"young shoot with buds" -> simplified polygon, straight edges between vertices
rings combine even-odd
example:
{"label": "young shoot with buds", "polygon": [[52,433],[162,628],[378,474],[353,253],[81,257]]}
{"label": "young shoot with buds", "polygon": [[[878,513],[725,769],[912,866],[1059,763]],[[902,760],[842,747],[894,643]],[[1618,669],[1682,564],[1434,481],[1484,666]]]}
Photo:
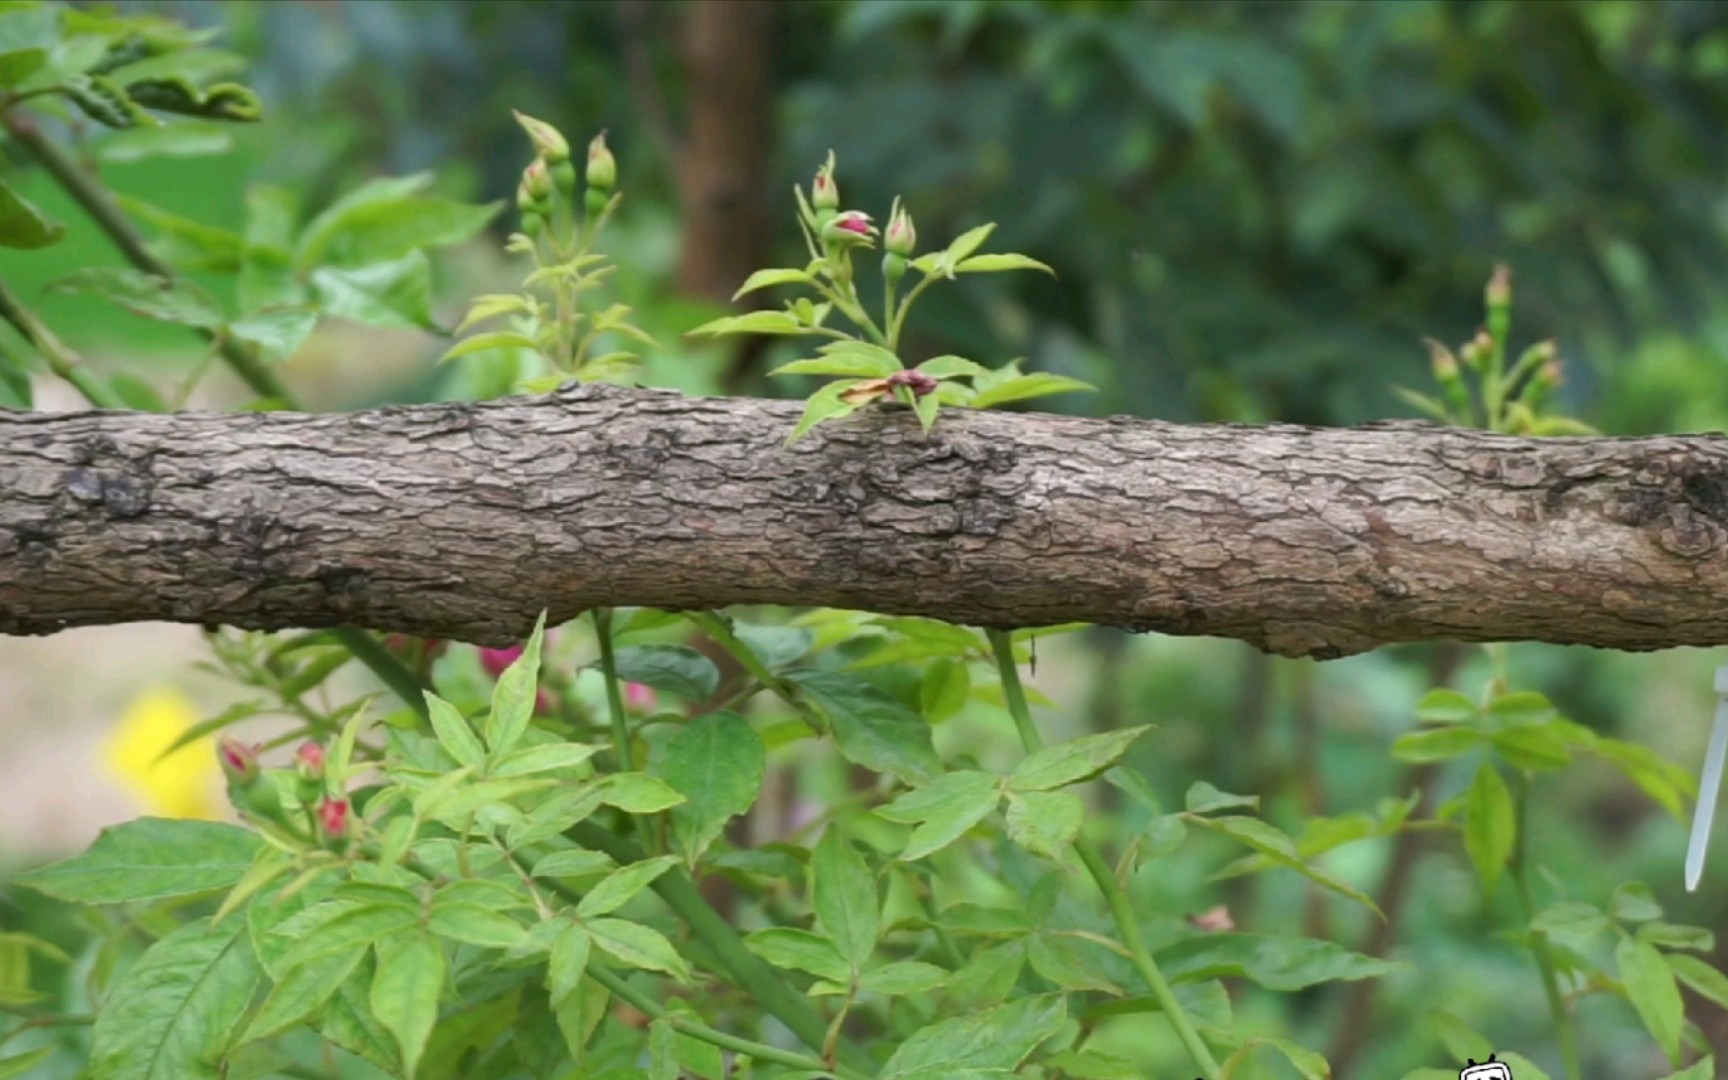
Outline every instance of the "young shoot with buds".
{"label": "young shoot with buds", "polygon": [[[893,401],[912,409],[927,434],[944,404],[980,408],[1093,387],[1079,380],[1047,373],[1022,374],[1016,361],[992,370],[964,357],[944,354],[911,366],[903,357],[901,343],[909,311],[929,287],[964,274],[1025,270],[1054,271],[1037,260],[1018,254],[977,254],[996,226],[988,223],[963,233],[944,250],[914,257],[918,236],[911,215],[897,196],[883,230],[861,209],[843,209],[832,151],[812,179],[809,193],[795,186],[796,219],[812,260],[802,268],[764,269],[750,275],[733,299],[772,286],[800,285],[816,294],[788,301],[782,311],[760,311],[718,319],[691,331],[692,335],[764,334],[828,338],[814,356],[782,365],[770,374],[828,376],[836,379],[814,392],[788,441],[796,441],[819,423],[836,420],[876,401]],[[872,250],[881,239],[882,306],[879,320],[870,313],[857,287],[852,257],[860,251]],[[835,311],[852,325],[850,330],[828,324]],[[904,293],[901,286],[912,271],[919,277]]]}

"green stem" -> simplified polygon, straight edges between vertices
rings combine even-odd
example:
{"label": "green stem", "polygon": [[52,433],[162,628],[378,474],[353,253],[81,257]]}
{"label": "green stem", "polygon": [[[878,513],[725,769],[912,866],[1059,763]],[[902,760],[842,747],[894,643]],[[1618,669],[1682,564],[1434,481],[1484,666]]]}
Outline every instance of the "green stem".
{"label": "green stem", "polygon": [[621,694],[611,630],[611,610],[606,608],[594,608],[592,614],[599,646],[601,668],[604,676],[609,716],[615,750],[622,771],[635,771],[635,766],[627,718]]}
{"label": "green stem", "polygon": [[[1555,963],[1546,934],[1533,928],[1528,931],[1532,955],[1538,967],[1544,991],[1554,1023],[1568,1080],[1582,1080],[1581,1065],[1575,1030],[1559,986]],[[1527,873],[1528,823],[1528,781],[1522,772],[1514,771],[1513,790],[1517,828],[1515,849],[1510,871],[1526,926],[1535,918],[1535,904]]]}
{"label": "green stem", "polygon": [[927,274],[909,291],[899,305],[895,318],[889,329],[888,338],[886,347],[891,351],[898,352],[898,344],[907,314],[922,292],[938,280],[943,280],[939,275]]}
{"label": "green stem", "polygon": [[843,1065],[835,1067],[818,1058],[779,1049],[772,1046],[728,1034],[678,1014],[670,1013],[654,1000],[630,986],[623,978],[610,970],[596,964],[589,967],[586,974],[617,997],[655,1020],[665,1020],[678,1032],[722,1048],[749,1055],[755,1060],[771,1062],[796,1069],[824,1072],[832,1071],[847,1080],[867,1080],[867,1074]]}
{"label": "green stem", "polygon": [[[1094,844],[1083,837],[1075,839],[1074,849],[1107,902],[1119,934],[1131,960],[1171,1024],[1177,1036],[1205,1077],[1216,1077],[1221,1069],[1163,976],[1143,939],[1128,894]],[[1036,753],[1044,743],[1033,721],[1013,654],[1011,634],[993,629],[987,632],[1010,711],[1026,753]]]}
{"label": "green stem", "polygon": [[85,367],[81,359],[68,348],[0,282],[0,317],[12,325],[25,340],[31,344],[44,359],[52,373],[72,385],[94,406],[105,409],[126,409],[126,405],[110,387]]}

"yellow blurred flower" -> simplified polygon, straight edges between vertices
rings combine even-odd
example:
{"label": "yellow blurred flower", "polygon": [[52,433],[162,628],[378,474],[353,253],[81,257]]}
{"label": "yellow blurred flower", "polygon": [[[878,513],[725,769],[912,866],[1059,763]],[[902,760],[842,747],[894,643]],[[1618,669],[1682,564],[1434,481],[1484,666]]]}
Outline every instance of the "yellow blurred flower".
{"label": "yellow blurred flower", "polygon": [[213,741],[208,735],[195,739],[163,758],[162,753],[200,720],[199,712],[185,696],[172,688],[151,688],[134,700],[122,714],[105,747],[105,760],[111,772],[143,802],[149,815],[177,818],[217,819],[223,815],[218,786],[220,772]]}

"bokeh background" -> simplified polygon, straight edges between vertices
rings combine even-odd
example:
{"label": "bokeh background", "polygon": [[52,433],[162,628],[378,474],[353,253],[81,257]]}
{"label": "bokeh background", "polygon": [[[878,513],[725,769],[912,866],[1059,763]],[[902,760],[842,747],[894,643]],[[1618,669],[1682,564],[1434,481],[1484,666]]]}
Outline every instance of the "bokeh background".
{"label": "bokeh background", "polygon": [[[719,310],[751,269],[802,261],[790,194],[833,149],[845,205],[882,216],[903,195],[928,245],[987,220],[1001,223],[993,248],[1032,254],[1058,275],[988,275],[930,295],[915,326],[914,357],[950,352],[1088,379],[1101,393],[1049,399],[1042,408],[1184,420],[1347,424],[1410,413],[1392,387],[1428,385],[1423,337],[1465,341],[1480,323],[1482,287],[1497,260],[1515,272],[1515,347],[1553,337],[1566,361],[1563,407],[1610,435],[1728,428],[1728,5],[1710,0],[1523,0],[1131,3],[1106,0],[850,0],[530,3],[511,0],[161,0],[120,4],[219,29],[268,107],[266,123],[103,168],[112,187],[176,214],[235,229],[252,183],[288,185],[314,207],[369,177],[435,170],[437,191],[473,201],[509,199],[529,155],[511,108],[549,119],[577,140],[607,129],[627,199],[612,238],[622,297],[665,347],[649,355],[641,381],[701,393],[800,394],[761,373],[787,355],[769,341],[693,345],[681,333]],[[1425,779],[1442,800],[1462,782],[1443,769],[1417,777],[1386,754],[1425,688],[1445,681],[1475,693],[1487,672],[1475,650],[1407,647],[1324,665],[1270,659],[1230,642],[1125,636],[1097,630],[1049,648],[1037,680],[1073,730],[1155,722],[1144,765],[1174,799],[1193,778],[1263,795],[1275,820],[1364,809]],[[0,641],[0,872],[81,847],[102,824],[145,812],[215,812],[214,772],[188,768],[170,778],[139,767],[154,733],[216,713],[233,692],[192,669],[204,647],[192,629],[149,625]],[[1558,1070],[1545,1004],[1529,956],[1499,934],[1507,913],[1484,903],[1456,843],[1421,839],[1362,843],[1341,851],[1332,868],[1383,898],[1405,973],[1362,986],[1242,997],[1240,1015],[1288,1026],[1346,1077],[1390,1077],[1451,1060],[1420,1017],[1439,1002],[1509,1048]],[[1728,843],[1696,895],[1679,890],[1684,829],[1617,773],[1583,766],[1536,790],[1535,858],[1572,895],[1601,903],[1621,880],[1649,880],[1674,921],[1728,927]],[[1518,682],[1548,692],[1572,719],[1696,766],[1708,729],[1712,654],[1694,650],[1638,656],[1520,645],[1509,660]],[[42,287],[77,267],[117,262],[104,240],[44,178],[17,171],[20,189],[72,228],[67,242],[40,253],[0,255],[0,274],[95,362],[172,382],[202,355],[191,335]],[[307,401],[331,408],[504,394],[516,374],[507,359],[435,366],[448,343],[436,336],[329,324],[281,372]],[[1214,884],[1191,859],[1153,886],[1157,902],[1195,913],[1224,902],[1239,927],[1327,936],[1372,952],[1388,946],[1384,932],[1286,874]],[[1579,1012],[1589,1076],[1643,1078],[1667,1072],[1625,1005],[1591,997]],[[487,237],[438,258],[439,315],[452,324],[472,294],[509,290],[521,273],[500,251],[510,214]],[[1728,1015],[1692,998],[1689,1015],[1728,1054]],[[246,397],[215,372],[197,399],[221,407]],[[39,407],[74,407],[74,398],[43,384]]]}

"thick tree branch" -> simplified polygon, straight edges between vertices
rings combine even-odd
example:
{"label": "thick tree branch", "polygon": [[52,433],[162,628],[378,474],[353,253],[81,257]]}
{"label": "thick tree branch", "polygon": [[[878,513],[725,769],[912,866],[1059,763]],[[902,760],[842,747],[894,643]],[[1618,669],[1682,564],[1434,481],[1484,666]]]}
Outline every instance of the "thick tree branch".
{"label": "thick tree branch", "polygon": [[387,409],[351,414],[0,414],[0,633],[39,634],[79,625],[161,620],[272,628],[345,624],[498,645],[522,637],[542,607],[557,621],[597,604],[689,608],[756,602],[851,607],[1001,627],[1084,620],[1164,633],[1233,636],[1287,656],[1336,657],[1397,641],[1525,639],[1629,649],[1728,644],[1728,437],[1530,440],[1404,423],[1349,429],[1213,426],[947,411],[927,439],[906,411],[870,409],[784,448],[798,404],[573,385],[553,397]]}

